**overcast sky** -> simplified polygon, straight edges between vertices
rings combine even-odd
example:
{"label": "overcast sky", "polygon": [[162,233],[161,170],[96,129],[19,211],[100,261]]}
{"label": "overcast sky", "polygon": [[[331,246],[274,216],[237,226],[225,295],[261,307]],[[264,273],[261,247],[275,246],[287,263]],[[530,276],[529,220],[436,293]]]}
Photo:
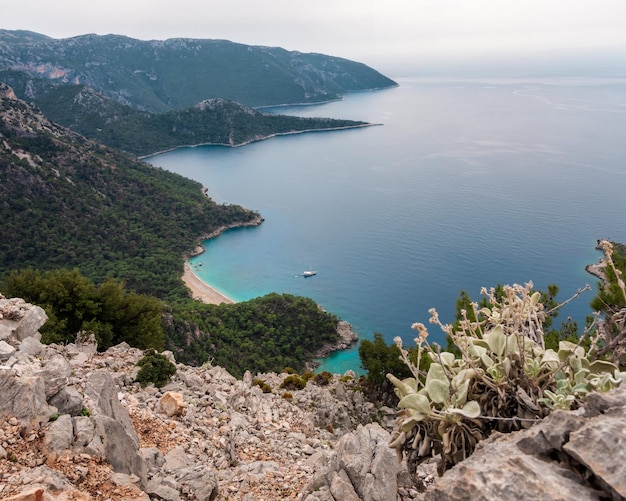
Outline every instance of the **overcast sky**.
{"label": "overcast sky", "polygon": [[377,67],[402,63],[417,64],[437,60],[462,60],[495,56],[515,57],[521,54],[546,54],[553,51],[568,51],[584,54],[600,49],[622,50],[626,55],[626,0],[272,0],[18,0],[0,0],[0,28],[32,30],[55,38],[63,38],[88,33],[106,34],[115,33],[145,40],[179,37],[225,39],[246,44],[276,46],[304,52],[318,52],[357,60]]}

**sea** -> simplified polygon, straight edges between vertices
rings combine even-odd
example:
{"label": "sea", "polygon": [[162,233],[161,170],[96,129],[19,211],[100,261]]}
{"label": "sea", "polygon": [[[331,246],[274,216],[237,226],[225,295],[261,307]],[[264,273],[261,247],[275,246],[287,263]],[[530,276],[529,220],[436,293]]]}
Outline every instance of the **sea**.
{"label": "sea", "polygon": [[[264,111],[310,117],[315,116],[363,120],[377,125],[363,128],[281,136],[239,147],[205,146],[182,148],[148,158],[150,163],[201,182],[216,202],[237,204],[259,211],[266,221],[258,227],[231,230],[205,243],[206,252],[189,261],[202,280],[239,302],[272,292],[305,295],[351,324],[361,339],[371,339],[377,331],[390,343],[398,335],[408,347],[413,344],[412,322],[427,323],[432,306],[446,323],[454,321],[455,303],[462,289],[478,301],[481,287],[530,282],[540,290],[553,283],[560,287],[559,300],[566,300],[589,283],[595,291],[598,280],[584,271],[586,265],[598,261],[597,239],[626,240],[626,79],[574,77],[534,78],[469,78],[419,77],[397,79],[398,87],[347,95],[344,99],[311,106],[284,106]],[[323,359],[318,370],[362,372],[356,346]],[[590,310],[591,290],[562,308],[560,320],[572,318],[582,325]],[[430,340],[445,344],[443,334],[430,325]],[[302,277],[306,270],[316,270],[316,276]]]}

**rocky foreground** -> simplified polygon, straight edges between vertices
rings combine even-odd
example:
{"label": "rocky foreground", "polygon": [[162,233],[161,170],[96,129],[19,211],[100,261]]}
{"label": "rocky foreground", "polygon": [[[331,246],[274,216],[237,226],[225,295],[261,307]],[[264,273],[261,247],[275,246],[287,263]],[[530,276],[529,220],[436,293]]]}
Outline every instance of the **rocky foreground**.
{"label": "rocky foreground", "polygon": [[176,363],[177,372],[165,388],[143,387],[134,381],[143,352],[123,344],[98,354],[95,343],[87,336],[68,346],[41,345],[38,330],[47,318],[42,308],[0,296],[0,437],[0,500],[239,500],[374,501],[496,499],[626,499],[626,391],[593,395],[587,408],[577,412],[557,412],[529,430],[502,437],[491,436],[475,454],[436,480],[428,468],[411,478],[388,445],[395,411],[366,402],[352,374],[332,377],[328,384],[309,382],[303,390],[279,389],[287,374],[246,375],[239,381],[221,367],[190,367]]}
{"label": "rocky foreground", "polygon": [[[237,380],[221,367],[190,367],[180,364],[170,383],[161,389],[150,386],[143,388],[135,381],[136,363],[145,353],[122,343],[100,354],[91,339],[65,346],[40,344],[38,330],[47,318],[42,309],[17,299],[0,299],[4,319],[0,326],[0,499],[31,492],[32,496],[14,499],[79,499],[112,500],[135,499],[268,500],[291,499],[396,499],[399,490],[406,500],[419,495],[388,445],[389,433],[375,421],[392,425],[395,413],[390,409],[378,409],[364,399],[352,375],[334,376],[327,386],[309,382],[304,389],[287,392],[279,387],[288,374],[266,374]],[[259,384],[260,379],[273,391],[264,393]]]}

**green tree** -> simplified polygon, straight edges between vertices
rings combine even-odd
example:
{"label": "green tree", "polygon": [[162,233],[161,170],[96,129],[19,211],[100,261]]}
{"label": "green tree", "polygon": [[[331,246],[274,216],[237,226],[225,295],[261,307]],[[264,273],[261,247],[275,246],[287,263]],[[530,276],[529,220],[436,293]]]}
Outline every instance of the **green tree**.
{"label": "green tree", "polygon": [[73,342],[78,331],[90,331],[94,333],[100,350],[105,350],[112,345],[125,341],[132,346],[144,349],[151,348],[162,349],[164,344],[164,334],[162,326],[162,305],[159,299],[125,291],[123,284],[111,279],[98,287],[76,270],[59,269],[42,274],[37,270],[27,269],[13,271],[4,277],[2,289],[6,295],[20,298],[44,308],[49,319],[41,329],[43,343],[60,343]]}

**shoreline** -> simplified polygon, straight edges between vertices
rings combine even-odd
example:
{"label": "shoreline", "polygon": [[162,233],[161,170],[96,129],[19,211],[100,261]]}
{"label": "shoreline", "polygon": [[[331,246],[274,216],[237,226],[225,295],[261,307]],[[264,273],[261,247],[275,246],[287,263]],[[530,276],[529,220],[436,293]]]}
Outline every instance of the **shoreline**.
{"label": "shoreline", "polygon": [[[182,279],[186,286],[190,289],[192,298],[208,304],[213,304],[218,305],[223,303],[232,304],[237,303],[234,300],[215,288],[205,282],[195,273],[186,258],[202,254],[205,250],[201,243],[199,242],[194,250],[185,257],[184,268]],[[242,223],[235,223],[220,227],[210,233],[200,237],[200,241],[215,238],[227,230],[242,227],[252,227],[260,225],[265,220],[257,213],[251,221]],[[203,187],[203,192],[206,196],[206,188]]]}
{"label": "shoreline", "polygon": [[293,135],[305,133],[309,133],[345,130],[384,125],[377,123],[363,123],[363,124],[339,127],[306,129],[298,131],[294,131],[278,133],[273,133],[266,136],[263,136],[250,139],[241,143],[234,144],[226,143],[213,143],[209,142],[203,143],[183,145],[179,145],[159,151],[143,155],[138,155],[137,159],[147,161],[149,158],[180,149],[187,148],[193,148],[205,146],[219,146],[235,148],[242,147],[253,143],[262,141],[276,137]]}
{"label": "shoreline", "polygon": [[218,305],[223,303],[234,304],[235,301],[210,285],[205,282],[197,276],[189,264],[185,261],[184,266],[184,272],[182,278],[186,286],[191,290],[191,294],[193,298],[207,304],[211,304]]}

